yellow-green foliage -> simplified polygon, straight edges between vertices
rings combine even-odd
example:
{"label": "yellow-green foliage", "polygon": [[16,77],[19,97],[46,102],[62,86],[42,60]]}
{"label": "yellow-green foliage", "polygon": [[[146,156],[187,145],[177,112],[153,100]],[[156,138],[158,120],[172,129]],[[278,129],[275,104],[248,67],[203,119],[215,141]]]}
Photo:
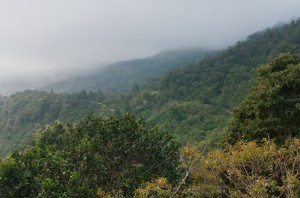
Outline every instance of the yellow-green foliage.
{"label": "yellow-green foliage", "polygon": [[163,198],[166,197],[170,197],[172,190],[172,186],[169,184],[167,179],[162,177],[161,177],[157,179],[152,181],[153,182],[148,182],[140,188],[138,188],[135,192],[135,197],[138,198],[142,198],[159,197]]}
{"label": "yellow-green foliage", "polygon": [[194,147],[186,147],[181,150],[181,163],[180,168],[184,169],[186,173],[182,176],[182,180],[175,186],[171,186],[165,178],[159,178],[143,185],[135,191],[135,197],[139,198],[158,197],[231,197],[240,198],[257,197],[261,198],[274,197],[284,197],[295,198],[300,196],[300,139],[289,139],[282,147],[277,147],[273,141],[268,139],[264,139],[262,145],[252,141],[246,143],[240,142],[233,146],[231,145],[227,146],[225,150],[217,150],[209,152],[206,156]]}
{"label": "yellow-green foliage", "polygon": [[228,146],[225,151],[219,150],[211,152],[204,158],[200,158],[191,170],[191,174],[192,184],[187,191],[192,195],[198,197],[270,197],[275,196],[294,197],[298,197],[300,192],[300,179],[299,175],[300,167],[300,139],[292,139],[286,142],[283,146],[278,148],[272,140],[265,140],[261,146],[252,141],[247,143],[239,142],[233,146]]}

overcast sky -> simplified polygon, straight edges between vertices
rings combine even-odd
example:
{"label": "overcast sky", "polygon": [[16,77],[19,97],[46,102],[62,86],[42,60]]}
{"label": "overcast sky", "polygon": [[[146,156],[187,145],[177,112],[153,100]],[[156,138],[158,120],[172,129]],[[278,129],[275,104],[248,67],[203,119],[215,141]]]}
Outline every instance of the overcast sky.
{"label": "overcast sky", "polygon": [[88,68],[105,63],[134,58],[148,57],[164,49],[173,49],[183,47],[199,47],[220,48],[232,45],[238,40],[243,40],[250,34],[280,22],[287,22],[294,18],[298,18],[300,14],[300,0],[294,0],[153,0],[12,0],[0,0],[0,7],[0,83],[15,78],[21,79],[28,76],[32,80],[39,76],[46,79],[45,74],[69,74],[81,68]]}

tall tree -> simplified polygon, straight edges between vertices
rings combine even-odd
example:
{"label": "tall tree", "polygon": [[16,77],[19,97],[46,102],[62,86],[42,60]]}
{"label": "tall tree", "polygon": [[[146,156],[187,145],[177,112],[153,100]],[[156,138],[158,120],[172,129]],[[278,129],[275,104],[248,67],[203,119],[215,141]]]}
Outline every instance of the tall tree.
{"label": "tall tree", "polygon": [[281,54],[270,63],[260,67],[257,70],[259,75],[255,85],[249,93],[244,102],[234,111],[234,119],[228,129],[227,140],[231,143],[235,143],[238,139],[249,140],[260,140],[267,137],[274,138],[280,142],[290,136],[300,136],[300,59],[295,55],[285,54]]}
{"label": "tall tree", "polygon": [[79,123],[65,127],[61,123],[57,122],[52,126],[45,129],[32,147],[21,152],[17,152],[0,162],[0,197],[96,197],[97,190],[111,192],[112,194],[121,192],[127,197],[133,196],[133,191],[142,183],[162,175],[172,181],[176,181],[177,175],[177,167],[179,144],[167,133],[160,131],[156,128],[147,128],[142,120],[134,117],[128,114],[122,117],[111,117],[107,118],[88,116]]}

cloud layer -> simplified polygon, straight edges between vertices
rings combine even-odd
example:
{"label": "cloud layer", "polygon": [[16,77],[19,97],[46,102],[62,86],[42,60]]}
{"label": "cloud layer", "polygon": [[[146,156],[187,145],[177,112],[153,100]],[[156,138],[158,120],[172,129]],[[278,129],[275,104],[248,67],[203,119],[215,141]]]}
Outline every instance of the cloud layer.
{"label": "cloud layer", "polygon": [[98,65],[119,60],[149,56],[163,49],[200,46],[210,48],[221,48],[233,44],[238,40],[244,39],[249,34],[280,22],[286,22],[293,18],[299,17],[300,0],[294,0],[228,0],[224,1],[216,0],[151,0],[147,1],[133,0],[33,0],[22,1],[12,0],[0,2],[0,23],[1,27],[0,36],[0,82],[23,78],[29,80],[41,82],[46,79],[59,78]]}

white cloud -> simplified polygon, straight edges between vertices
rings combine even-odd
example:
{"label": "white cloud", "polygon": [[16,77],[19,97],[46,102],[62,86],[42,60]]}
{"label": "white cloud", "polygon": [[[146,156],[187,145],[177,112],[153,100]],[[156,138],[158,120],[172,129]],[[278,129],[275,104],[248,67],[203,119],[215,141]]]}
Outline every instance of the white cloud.
{"label": "white cloud", "polygon": [[33,80],[32,76],[54,75],[63,71],[67,73],[96,65],[100,63],[140,57],[149,56],[161,50],[180,47],[197,46],[216,48],[231,45],[238,40],[243,39],[249,34],[275,24],[280,21],[286,21],[299,16],[300,0],[254,0],[250,1],[240,0],[153,0],[146,1],[134,0],[30,0],[23,1],[11,0],[0,2],[0,58],[1,80],[17,76],[29,76]]}

